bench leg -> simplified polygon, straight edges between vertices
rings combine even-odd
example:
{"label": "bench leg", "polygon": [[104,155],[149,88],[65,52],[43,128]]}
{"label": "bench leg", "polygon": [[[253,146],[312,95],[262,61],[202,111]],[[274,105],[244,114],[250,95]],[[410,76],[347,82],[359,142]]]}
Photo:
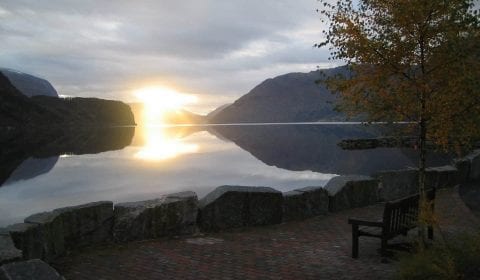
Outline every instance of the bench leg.
{"label": "bench leg", "polygon": [[435,239],[434,238],[433,230],[433,226],[429,225],[431,226],[428,226],[428,238],[431,240]]}
{"label": "bench leg", "polygon": [[387,240],[386,238],[382,238],[381,241],[381,254],[382,258],[386,257],[387,255]]}
{"label": "bench leg", "polygon": [[358,243],[359,239],[358,230],[358,225],[352,225],[352,258],[358,258]]}

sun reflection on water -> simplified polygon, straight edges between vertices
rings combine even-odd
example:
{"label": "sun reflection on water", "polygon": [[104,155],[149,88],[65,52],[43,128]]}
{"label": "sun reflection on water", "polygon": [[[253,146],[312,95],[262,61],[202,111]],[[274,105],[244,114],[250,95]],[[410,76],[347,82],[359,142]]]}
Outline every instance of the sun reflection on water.
{"label": "sun reflection on water", "polygon": [[197,102],[196,97],[191,95],[181,93],[173,89],[159,86],[153,86],[139,89],[133,93],[143,102],[143,125],[141,132],[144,143],[143,147],[135,154],[135,158],[150,161],[162,161],[174,158],[183,154],[196,153],[199,149],[199,145],[185,142],[182,134],[174,133],[175,131],[164,125],[165,117],[175,112],[180,109],[185,105]]}
{"label": "sun reflection on water", "polygon": [[180,155],[185,154],[195,153],[199,151],[199,144],[186,143],[179,135],[175,135],[168,133],[167,127],[157,126],[147,126],[143,128],[145,144],[140,151],[135,154],[135,157],[139,159],[151,161],[161,161],[174,158]]}

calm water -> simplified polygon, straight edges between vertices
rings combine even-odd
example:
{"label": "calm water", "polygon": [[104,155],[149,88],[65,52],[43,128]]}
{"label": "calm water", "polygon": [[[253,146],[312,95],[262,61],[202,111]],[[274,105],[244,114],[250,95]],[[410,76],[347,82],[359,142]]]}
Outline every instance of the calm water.
{"label": "calm water", "polygon": [[[341,139],[379,136],[378,129],[359,125],[317,124],[289,125],[196,126],[128,128],[100,129],[82,131],[56,132],[43,137],[32,136],[28,139],[3,141],[4,150],[0,155],[0,226],[22,221],[27,215],[60,207],[102,200],[120,202],[152,199],[164,194],[188,190],[195,191],[200,198],[220,185],[270,186],[281,191],[286,191],[307,186],[322,186],[337,174],[370,174],[382,170],[395,169],[415,166],[417,161],[416,152],[410,149],[378,149],[354,151],[343,151],[336,145]],[[442,155],[435,155],[430,158],[430,164],[439,165],[449,163],[449,157]]]}

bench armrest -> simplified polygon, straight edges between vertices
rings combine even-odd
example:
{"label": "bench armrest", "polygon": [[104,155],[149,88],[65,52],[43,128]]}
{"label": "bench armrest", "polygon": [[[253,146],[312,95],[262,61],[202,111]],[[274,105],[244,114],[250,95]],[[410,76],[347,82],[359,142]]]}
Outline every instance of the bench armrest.
{"label": "bench armrest", "polygon": [[384,223],[383,222],[379,222],[369,221],[361,220],[350,218],[349,217],[348,222],[349,224],[356,225],[366,226],[377,227],[383,227]]}

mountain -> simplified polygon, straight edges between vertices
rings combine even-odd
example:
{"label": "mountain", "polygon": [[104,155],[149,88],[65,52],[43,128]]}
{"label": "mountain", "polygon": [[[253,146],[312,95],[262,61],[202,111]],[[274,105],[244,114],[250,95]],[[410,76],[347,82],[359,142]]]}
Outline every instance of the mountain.
{"label": "mountain", "polygon": [[43,79],[24,73],[15,70],[4,68],[0,68],[0,72],[7,77],[14,87],[18,89],[21,93],[29,97],[39,95],[54,97],[58,97],[57,91],[55,89],[47,80]]}
{"label": "mountain", "polygon": [[118,101],[105,100],[94,98],[69,98],[65,99],[56,97],[40,95],[34,95],[29,97],[16,88],[4,74],[0,73],[0,127],[42,127],[64,125],[134,125],[135,123],[133,115],[128,105]]}
{"label": "mountain", "polygon": [[[201,124],[206,122],[206,117],[198,114],[196,114],[184,109],[179,109],[177,110],[171,110],[163,114],[161,122],[164,124]],[[145,124],[148,122],[145,118],[144,111],[144,107],[143,103],[130,103],[129,105],[133,113],[138,124]]]}
{"label": "mountain", "polygon": [[336,98],[324,85],[314,83],[318,80],[322,80],[326,77],[338,74],[348,74],[346,66],[329,69],[314,71],[307,73],[290,73],[266,80],[254,88],[248,93],[237,100],[232,104],[222,109],[217,109],[215,114],[209,118],[209,123],[223,123],[284,122],[301,122],[318,121],[322,120],[327,121],[338,121],[346,119],[344,115],[334,110],[334,105]]}

